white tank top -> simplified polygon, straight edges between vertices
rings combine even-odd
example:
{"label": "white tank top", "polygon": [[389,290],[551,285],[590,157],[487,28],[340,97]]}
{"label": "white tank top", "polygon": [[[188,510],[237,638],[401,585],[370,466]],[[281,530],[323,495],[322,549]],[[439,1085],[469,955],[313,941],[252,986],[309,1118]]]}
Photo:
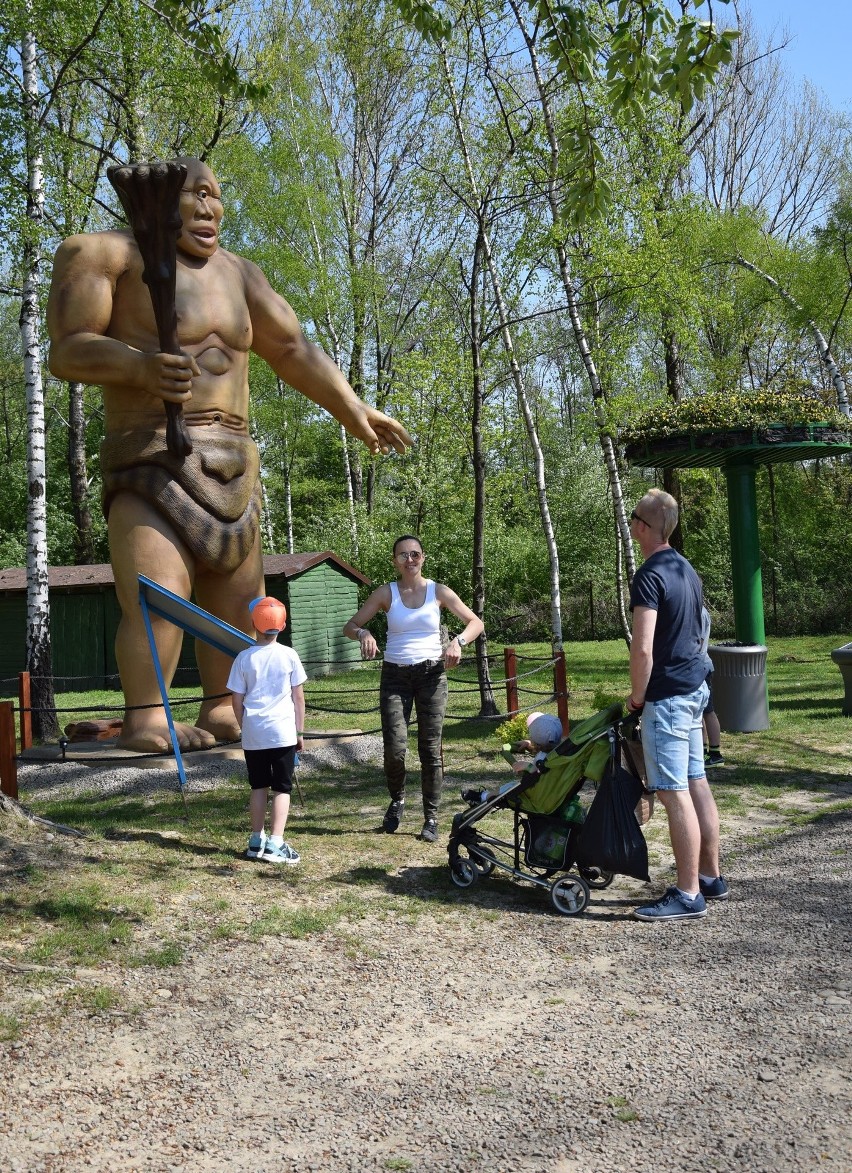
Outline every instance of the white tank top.
{"label": "white tank top", "polygon": [[439,660],[443,653],[440,635],[440,605],[435,598],[435,582],[426,579],[427,586],[424,604],[418,608],[409,608],[403,602],[400,596],[397,583],[389,583],[392,599],[387,615],[387,638],[384,659],[388,662],[400,665],[412,665],[428,660]]}

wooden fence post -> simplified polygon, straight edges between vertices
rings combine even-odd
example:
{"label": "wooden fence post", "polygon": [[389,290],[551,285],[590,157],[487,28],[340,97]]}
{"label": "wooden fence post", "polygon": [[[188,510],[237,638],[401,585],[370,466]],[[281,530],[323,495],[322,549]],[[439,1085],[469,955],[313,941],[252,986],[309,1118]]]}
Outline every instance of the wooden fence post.
{"label": "wooden fence post", "polygon": [[32,747],[31,677],[29,671],[19,672],[19,702],[20,724],[20,748],[22,753]]}
{"label": "wooden fence post", "polygon": [[563,735],[568,736],[569,727],[567,678],[564,649],[560,649],[556,652],[553,671],[554,693],[557,704],[558,717],[562,725]]}
{"label": "wooden fence post", "polygon": [[504,666],[506,681],[507,711],[510,716],[515,714],[519,711],[518,696],[516,655],[514,648],[504,648]]}
{"label": "wooden fence post", "polygon": [[17,772],[15,749],[16,738],[15,730],[14,703],[10,701],[0,702],[0,792],[16,801],[18,797]]}

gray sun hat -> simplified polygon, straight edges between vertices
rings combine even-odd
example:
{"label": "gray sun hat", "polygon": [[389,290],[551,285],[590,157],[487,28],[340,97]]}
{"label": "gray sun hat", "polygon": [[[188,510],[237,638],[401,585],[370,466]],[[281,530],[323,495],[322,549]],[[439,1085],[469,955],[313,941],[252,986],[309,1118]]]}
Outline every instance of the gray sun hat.
{"label": "gray sun hat", "polygon": [[563,739],[562,725],[557,716],[547,714],[535,713],[528,720],[528,732],[530,740],[543,750],[548,752],[557,746]]}

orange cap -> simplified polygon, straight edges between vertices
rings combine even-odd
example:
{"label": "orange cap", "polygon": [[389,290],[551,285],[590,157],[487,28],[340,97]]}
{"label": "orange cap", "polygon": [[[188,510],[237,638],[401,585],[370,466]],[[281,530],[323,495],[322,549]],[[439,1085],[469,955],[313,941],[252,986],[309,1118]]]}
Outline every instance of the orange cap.
{"label": "orange cap", "polygon": [[265,596],[254,599],[249,605],[249,611],[254,626],[257,631],[265,634],[282,631],[286,625],[287,612],[284,604],[272,596]]}

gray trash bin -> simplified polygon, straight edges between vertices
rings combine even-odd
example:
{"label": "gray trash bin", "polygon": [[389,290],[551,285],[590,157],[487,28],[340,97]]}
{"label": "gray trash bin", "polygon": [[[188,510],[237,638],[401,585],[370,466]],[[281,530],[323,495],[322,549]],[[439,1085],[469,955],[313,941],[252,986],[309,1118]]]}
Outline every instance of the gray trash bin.
{"label": "gray trash bin", "polygon": [[713,663],[712,690],[714,707],[723,732],[749,732],[769,729],[769,721],[766,667],[767,647],[762,645],[723,644],[709,645],[708,653]]}
{"label": "gray trash bin", "polygon": [[845,716],[852,716],[852,641],[831,652],[831,658],[837,664],[842,676],[845,689],[842,711]]}

